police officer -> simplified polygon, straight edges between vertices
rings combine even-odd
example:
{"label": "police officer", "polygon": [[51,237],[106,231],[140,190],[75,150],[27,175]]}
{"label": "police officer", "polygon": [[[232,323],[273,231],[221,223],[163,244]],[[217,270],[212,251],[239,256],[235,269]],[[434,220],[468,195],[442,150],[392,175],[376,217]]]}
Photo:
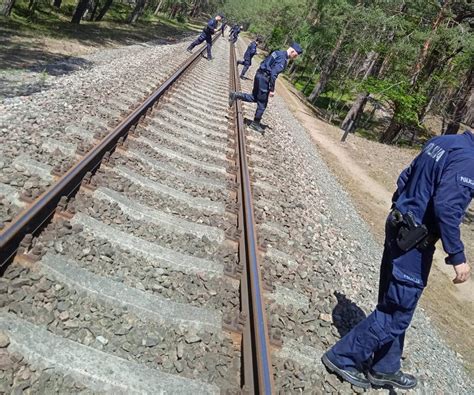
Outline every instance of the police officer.
{"label": "police officer", "polygon": [[245,79],[245,75],[251,65],[252,58],[256,55],[257,51],[257,46],[262,40],[260,36],[258,36],[255,41],[252,41],[249,45],[244,55],[244,59],[240,61],[240,60],[236,63],[244,66],[241,72],[240,77],[241,79]]}
{"label": "police officer", "polygon": [[221,23],[221,33],[223,38],[224,36],[225,29],[227,25],[227,22],[224,18]]}
{"label": "police officer", "polygon": [[235,44],[237,42],[238,38],[238,36],[243,28],[243,26],[241,25],[234,25],[230,35],[229,40],[230,41]]}
{"label": "police officer", "polygon": [[209,20],[206,26],[196,40],[191,43],[187,49],[187,51],[191,53],[193,48],[198,45],[205,41],[206,41],[207,45],[207,59],[212,61],[212,55],[211,51],[212,43],[212,36],[215,32],[217,28],[218,22],[223,19],[223,15],[219,14],[214,18]]}
{"label": "police officer", "polygon": [[251,128],[262,134],[265,132],[260,123],[260,122],[267,105],[269,96],[273,96],[277,77],[286,67],[289,59],[294,59],[303,52],[302,47],[297,43],[293,43],[286,51],[282,50],[272,52],[261,64],[255,75],[252,94],[237,92],[231,92],[229,95],[229,107],[231,107],[236,99],[239,99],[248,102],[257,102],[257,109],[253,121],[250,125]]}
{"label": "police officer", "polygon": [[238,26],[237,24],[233,24],[231,28],[229,33],[229,37],[228,41],[232,41],[234,32]]}
{"label": "police officer", "polygon": [[[385,246],[381,267],[378,303],[374,311],[340,340],[321,358],[327,369],[354,385],[365,388],[371,386],[390,386],[402,389],[414,388],[418,383],[415,377],[400,370],[400,361],[403,350],[405,332],[409,325],[420,297],[426,285],[435,249],[435,243],[440,238],[447,256],[446,263],[453,266],[455,274],[454,284],[465,282],[470,274],[470,268],[466,260],[463,243],[460,238],[460,223],[474,195],[474,133],[467,131],[460,135],[445,135],[431,139],[407,169],[402,172],[397,182],[398,187],[393,196],[392,210],[387,219]],[[370,367],[366,377],[362,371],[362,365],[368,363]]]}

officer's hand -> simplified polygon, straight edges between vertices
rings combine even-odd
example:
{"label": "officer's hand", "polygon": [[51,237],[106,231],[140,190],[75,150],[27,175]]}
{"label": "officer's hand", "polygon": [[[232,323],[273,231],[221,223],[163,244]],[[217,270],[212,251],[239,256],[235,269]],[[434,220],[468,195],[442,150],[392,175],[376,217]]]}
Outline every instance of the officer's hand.
{"label": "officer's hand", "polygon": [[269,96],[272,97],[274,96],[274,92],[272,91],[270,91]]}
{"label": "officer's hand", "polygon": [[469,264],[467,262],[456,265],[453,266],[456,276],[453,280],[453,283],[456,284],[464,283],[470,276],[470,268]]}

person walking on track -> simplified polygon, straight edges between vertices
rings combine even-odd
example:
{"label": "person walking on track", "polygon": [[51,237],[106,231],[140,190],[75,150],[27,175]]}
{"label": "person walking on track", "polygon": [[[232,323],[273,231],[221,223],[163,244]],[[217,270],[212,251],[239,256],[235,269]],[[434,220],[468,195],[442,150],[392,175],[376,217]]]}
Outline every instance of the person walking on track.
{"label": "person walking on track", "polygon": [[244,59],[237,62],[238,65],[243,65],[242,72],[241,70],[240,77],[241,79],[245,79],[245,75],[251,65],[252,58],[256,55],[257,51],[257,47],[259,43],[261,43],[262,39],[259,35],[255,40],[250,43],[244,55]]}
{"label": "person walking on track", "polygon": [[273,96],[277,77],[286,68],[289,59],[295,59],[303,52],[302,48],[298,43],[294,43],[286,50],[274,51],[262,61],[258,69],[254,78],[254,83],[252,93],[230,92],[229,97],[229,108],[233,105],[234,101],[239,99],[246,102],[253,102],[257,103],[257,108],[254,119],[250,125],[252,129],[262,134],[265,132],[261,124],[261,120],[264,112],[267,106],[269,96]]}
{"label": "person walking on track", "polygon": [[227,25],[227,21],[224,19],[222,19],[221,26],[221,31],[222,37],[224,37],[224,33]]}
{"label": "person walking on track", "polygon": [[215,32],[218,26],[218,22],[222,20],[223,15],[219,14],[214,18],[209,20],[206,26],[196,40],[195,40],[188,46],[187,51],[191,53],[193,48],[198,45],[205,41],[207,46],[207,59],[212,61],[212,54],[211,50],[212,46],[212,36]]}
{"label": "person walking on track", "polygon": [[427,283],[437,240],[441,239],[443,248],[446,254],[446,263],[452,266],[455,274],[454,284],[464,283],[469,277],[470,271],[465,254],[460,232],[461,221],[474,195],[474,135],[470,130],[458,135],[444,135],[430,139],[410,166],[402,172],[397,182],[398,187],[392,198],[392,209],[386,221],[385,246],[381,265],[378,302],[374,311],[347,334],[322,356],[322,361],[327,369],[355,386],[364,388],[388,386],[406,390],[417,386],[417,378],[401,371],[401,360],[404,344],[405,333],[410,324],[418,302]]}
{"label": "person walking on track", "polygon": [[229,36],[229,41],[231,41],[234,45],[237,41],[239,35],[244,26],[236,24],[231,31],[230,35]]}

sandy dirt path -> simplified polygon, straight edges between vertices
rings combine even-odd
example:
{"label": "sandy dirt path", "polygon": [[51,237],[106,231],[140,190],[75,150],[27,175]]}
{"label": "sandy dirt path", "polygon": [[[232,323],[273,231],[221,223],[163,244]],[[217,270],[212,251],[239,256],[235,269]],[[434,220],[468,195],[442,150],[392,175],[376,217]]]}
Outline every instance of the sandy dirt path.
{"label": "sandy dirt path", "polygon": [[[277,92],[285,101],[296,117],[309,133],[318,151],[344,187],[350,194],[361,215],[369,224],[379,242],[383,243],[385,219],[389,209],[393,190],[389,185],[395,185],[396,176],[411,160],[418,151],[386,146],[350,135],[347,143],[340,143],[342,133],[340,129],[319,119],[298,91],[281,77],[277,84]],[[445,339],[464,359],[469,370],[474,374],[474,338],[472,334],[474,319],[474,283],[472,279],[465,284],[455,286],[450,280],[454,277],[452,268],[445,264],[442,249],[438,246],[428,287],[421,302],[426,309]]]}

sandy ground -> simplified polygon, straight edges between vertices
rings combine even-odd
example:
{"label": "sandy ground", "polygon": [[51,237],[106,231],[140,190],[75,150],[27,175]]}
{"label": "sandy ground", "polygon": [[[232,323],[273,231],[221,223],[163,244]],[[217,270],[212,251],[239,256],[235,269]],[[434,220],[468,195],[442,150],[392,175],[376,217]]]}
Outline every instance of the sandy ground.
{"label": "sandy ground", "polygon": [[[350,135],[345,143],[339,142],[343,132],[338,128],[319,119],[300,93],[284,79],[280,78],[277,84],[277,94],[282,96],[291,110],[310,135],[316,147],[338,179],[351,196],[362,217],[368,222],[377,239],[383,244],[384,232],[384,222],[390,206],[391,198],[398,175],[411,161],[416,154],[416,150],[387,146],[352,135]],[[469,371],[474,374],[474,338],[472,334],[474,318],[474,283],[472,279],[464,284],[455,286],[450,280],[454,277],[452,268],[445,264],[442,249],[438,248],[428,286],[422,299],[422,304],[426,309],[445,339],[463,358]],[[464,240],[468,251],[474,252],[474,231],[472,223],[469,228],[464,225],[463,230]]]}

